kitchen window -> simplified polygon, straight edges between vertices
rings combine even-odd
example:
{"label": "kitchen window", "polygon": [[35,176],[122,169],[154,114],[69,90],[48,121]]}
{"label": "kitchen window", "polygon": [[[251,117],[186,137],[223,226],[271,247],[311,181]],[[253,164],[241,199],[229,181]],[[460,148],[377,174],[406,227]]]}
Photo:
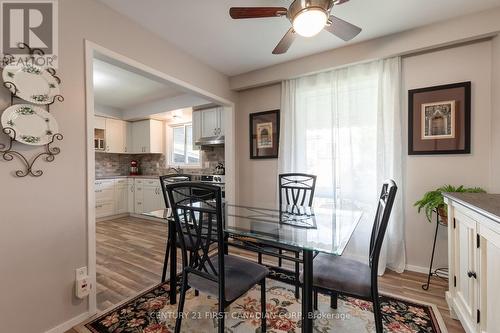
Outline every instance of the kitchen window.
{"label": "kitchen window", "polygon": [[197,166],[197,167],[201,165],[200,155],[199,151],[193,150],[192,133],[192,123],[182,125],[172,126],[171,130],[172,134],[170,148],[170,165],[173,166]]}

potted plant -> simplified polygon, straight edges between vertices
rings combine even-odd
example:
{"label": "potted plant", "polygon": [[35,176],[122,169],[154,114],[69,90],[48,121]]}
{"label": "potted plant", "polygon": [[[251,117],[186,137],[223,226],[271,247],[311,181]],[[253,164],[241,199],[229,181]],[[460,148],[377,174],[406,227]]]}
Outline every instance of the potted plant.
{"label": "potted plant", "polygon": [[467,188],[462,185],[457,187],[450,185],[445,185],[435,190],[425,193],[423,197],[414,204],[418,209],[418,213],[420,213],[422,209],[424,210],[428,221],[432,223],[432,213],[437,212],[440,222],[447,225],[447,207],[444,202],[444,198],[442,193],[446,192],[477,193],[484,193],[485,191],[481,188],[477,187]]}

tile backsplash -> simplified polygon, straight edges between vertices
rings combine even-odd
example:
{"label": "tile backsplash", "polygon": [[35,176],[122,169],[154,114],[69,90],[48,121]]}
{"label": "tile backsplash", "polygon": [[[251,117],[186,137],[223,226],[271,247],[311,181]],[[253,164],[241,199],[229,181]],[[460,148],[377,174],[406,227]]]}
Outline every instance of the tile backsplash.
{"label": "tile backsplash", "polygon": [[165,156],[162,154],[115,154],[96,152],[95,155],[95,165],[96,177],[102,177],[120,175],[128,175],[129,171],[130,161],[135,160],[139,162],[140,173],[144,175],[158,175],[165,164]]}
{"label": "tile backsplash", "polygon": [[[118,154],[95,152],[95,165],[96,177],[102,177],[122,175],[129,175],[130,160],[137,160],[139,163],[140,173],[143,175],[158,175],[168,173],[168,169],[164,166],[166,165],[165,155],[161,154]],[[203,163],[203,167],[199,169],[195,169],[191,168],[182,170],[184,173],[199,174],[212,174],[216,166],[220,162],[224,162],[224,147],[215,147],[206,149],[201,151]]]}

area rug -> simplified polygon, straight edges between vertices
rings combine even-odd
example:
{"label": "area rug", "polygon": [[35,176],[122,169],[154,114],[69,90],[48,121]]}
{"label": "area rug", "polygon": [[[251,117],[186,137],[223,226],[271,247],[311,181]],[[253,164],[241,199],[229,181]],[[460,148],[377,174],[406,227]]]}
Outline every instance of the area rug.
{"label": "area rug", "polygon": [[[98,317],[84,326],[93,333],[169,333],[174,331],[177,305],[170,305],[168,295],[169,286],[168,283],[153,288]],[[439,312],[434,306],[388,296],[381,296],[381,303],[385,332],[410,333],[447,333]],[[315,332],[323,333],[332,332],[344,333],[361,332],[375,332],[371,303],[351,297],[339,297],[337,310],[330,309],[328,296],[319,294],[319,309],[315,313]],[[280,281],[269,280],[267,284],[267,331],[271,333],[288,333],[301,332],[301,307],[300,300],[295,300],[293,287]],[[260,333],[260,287],[257,286],[234,302],[227,311],[225,332]],[[201,294],[196,297],[191,289],[186,296],[185,312],[181,332],[195,333],[216,332],[217,322],[216,318],[217,302],[215,298]]]}

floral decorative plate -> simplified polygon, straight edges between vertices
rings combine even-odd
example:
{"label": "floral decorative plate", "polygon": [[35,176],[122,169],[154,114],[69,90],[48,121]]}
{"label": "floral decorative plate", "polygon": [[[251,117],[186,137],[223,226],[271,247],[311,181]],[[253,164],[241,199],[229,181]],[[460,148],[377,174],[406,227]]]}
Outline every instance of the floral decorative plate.
{"label": "floral decorative plate", "polygon": [[[4,82],[11,82],[16,86],[7,86],[12,93],[16,93],[17,96],[31,103],[44,105],[52,103],[54,99],[59,93],[59,82],[48,71],[40,67],[28,63],[21,65],[9,65],[4,68],[2,75]],[[17,87],[17,93],[15,90]]]}
{"label": "floral decorative plate", "polygon": [[56,119],[48,112],[41,107],[28,104],[17,104],[9,107],[4,111],[1,117],[1,123],[4,128],[8,127],[14,129],[15,133],[9,134],[13,139],[15,135],[16,141],[29,145],[44,145],[51,142],[53,135],[58,134],[58,125]]}

